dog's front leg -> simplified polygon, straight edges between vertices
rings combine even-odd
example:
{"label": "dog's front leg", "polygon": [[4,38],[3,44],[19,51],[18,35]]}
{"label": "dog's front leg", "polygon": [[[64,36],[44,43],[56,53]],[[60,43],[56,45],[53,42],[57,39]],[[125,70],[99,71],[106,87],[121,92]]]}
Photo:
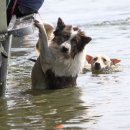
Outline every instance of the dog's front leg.
{"label": "dog's front leg", "polygon": [[48,61],[50,56],[51,55],[49,51],[50,51],[48,45],[48,40],[47,36],[46,31],[43,24],[38,22],[39,21],[35,21],[35,25],[39,30],[39,46],[40,56],[45,60],[43,61]]}

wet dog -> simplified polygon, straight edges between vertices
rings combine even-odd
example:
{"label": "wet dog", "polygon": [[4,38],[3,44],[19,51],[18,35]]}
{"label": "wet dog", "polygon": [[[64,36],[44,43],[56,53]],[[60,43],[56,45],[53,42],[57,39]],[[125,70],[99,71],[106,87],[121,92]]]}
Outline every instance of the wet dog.
{"label": "wet dog", "polygon": [[32,70],[31,78],[32,80],[32,88],[35,89],[52,89],[68,87],[76,85],[76,81],[77,77],[80,72],[80,71],[83,66],[85,58],[85,47],[91,40],[91,38],[85,35],[85,33],[78,28],[71,25],[65,25],[65,24],[61,18],[59,18],[57,24],[57,26],[54,32],[54,38],[49,42],[42,23],[41,25],[39,22],[35,22],[35,26],[39,29],[39,50],[40,54]]}
{"label": "wet dog", "polygon": [[89,69],[91,70],[93,74],[106,73],[111,73],[111,72],[120,70],[119,67],[118,65],[117,67],[117,62],[118,64],[121,60],[115,58],[111,58],[105,55],[95,55],[97,56],[86,55],[86,60],[87,60],[89,64],[85,67],[87,70],[87,67],[89,71]]}

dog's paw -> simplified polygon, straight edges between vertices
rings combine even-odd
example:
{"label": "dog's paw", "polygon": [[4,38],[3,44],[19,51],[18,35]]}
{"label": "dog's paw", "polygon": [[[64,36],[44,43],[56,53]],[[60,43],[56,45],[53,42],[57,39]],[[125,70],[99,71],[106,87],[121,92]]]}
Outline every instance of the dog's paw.
{"label": "dog's paw", "polygon": [[37,27],[39,31],[39,35],[44,32],[45,32],[45,30],[43,25],[44,24],[37,20],[34,20],[34,24],[36,28]]}
{"label": "dog's paw", "polygon": [[37,26],[41,23],[37,20],[34,20],[34,25]]}
{"label": "dog's paw", "polygon": [[44,25],[37,20],[34,20],[34,25],[38,28],[40,28]]}

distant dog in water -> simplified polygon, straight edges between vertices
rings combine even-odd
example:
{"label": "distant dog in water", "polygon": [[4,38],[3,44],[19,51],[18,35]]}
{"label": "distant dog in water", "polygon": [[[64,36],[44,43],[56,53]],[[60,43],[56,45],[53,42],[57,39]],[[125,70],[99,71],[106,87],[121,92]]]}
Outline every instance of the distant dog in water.
{"label": "distant dog in water", "polygon": [[121,60],[114,58],[109,58],[108,56],[104,55],[95,55],[97,56],[86,55],[86,60],[87,60],[89,64],[84,67],[84,69],[91,70],[93,74],[108,73],[114,72],[116,71],[120,71],[119,66],[117,66],[117,62],[118,64]]}
{"label": "distant dog in water", "polygon": [[48,41],[46,33],[44,28],[42,24],[36,21],[35,25],[39,30],[39,41],[38,46],[39,54],[40,54],[32,70],[31,78],[32,80],[32,88],[35,89],[49,89],[62,88],[76,85],[76,80],[79,73],[83,66],[85,59],[85,47],[91,40],[91,38],[85,35],[85,33],[78,28],[71,25],[66,25],[61,18],[59,18],[57,24],[57,26],[54,32],[54,37],[52,40]]}

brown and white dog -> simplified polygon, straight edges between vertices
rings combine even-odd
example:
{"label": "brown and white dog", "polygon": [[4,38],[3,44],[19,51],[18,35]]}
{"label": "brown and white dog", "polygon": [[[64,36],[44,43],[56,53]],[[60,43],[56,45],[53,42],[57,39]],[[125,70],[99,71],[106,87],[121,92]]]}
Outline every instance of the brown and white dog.
{"label": "brown and white dog", "polygon": [[71,25],[65,25],[61,18],[59,18],[57,24],[57,26],[54,32],[54,38],[49,42],[46,35],[45,30],[42,23],[36,22],[35,21],[35,25],[39,30],[39,47],[40,54],[32,70],[31,78],[32,80],[32,88],[35,89],[49,89],[62,88],[71,86],[75,86],[77,77],[84,64],[85,58],[85,47],[91,40],[91,38],[85,35],[85,33],[78,28]]}
{"label": "brown and white dog", "polygon": [[85,67],[87,69],[88,67],[88,71],[90,69],[94,75],[95,72],[95,74],[104,73],[110,73],[110,72],[118,70],[120,68],[116,68],[119,66],[116,66],[121,60],[115,58],[111,58],[105,55],[95,55],[97,56],[86,55],[86,60],[87,60],[89,64]]}

